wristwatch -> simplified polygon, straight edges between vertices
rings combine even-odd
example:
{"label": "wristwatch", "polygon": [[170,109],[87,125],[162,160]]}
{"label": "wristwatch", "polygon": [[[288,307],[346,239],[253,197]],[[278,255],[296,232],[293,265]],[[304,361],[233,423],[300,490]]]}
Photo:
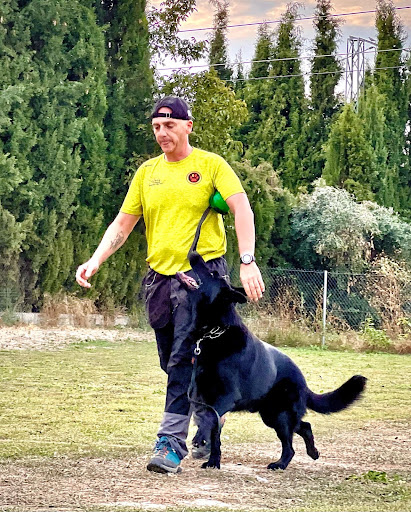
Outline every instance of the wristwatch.
{"label": "wristwatch", "polygon": [[250,253],[244,253],[240,256],[240,260],[242,264],[248,265],[252,263],[255,259],[254,255]]}

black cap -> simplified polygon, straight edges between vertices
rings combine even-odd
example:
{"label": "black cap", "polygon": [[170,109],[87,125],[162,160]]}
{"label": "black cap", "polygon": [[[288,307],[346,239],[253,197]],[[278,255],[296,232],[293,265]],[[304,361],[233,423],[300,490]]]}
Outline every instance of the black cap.
{"label": "black cap", "polygon": [[[185,120],[189,120],[193,119],[191,111],[189,106],[186,101],[178,97],[170,96],[166,96],[160,100],[155,104],[151,118],[160,117],[171,118]],[[172,113],[157,113],[163,107],[167,107],[171,109]]]}

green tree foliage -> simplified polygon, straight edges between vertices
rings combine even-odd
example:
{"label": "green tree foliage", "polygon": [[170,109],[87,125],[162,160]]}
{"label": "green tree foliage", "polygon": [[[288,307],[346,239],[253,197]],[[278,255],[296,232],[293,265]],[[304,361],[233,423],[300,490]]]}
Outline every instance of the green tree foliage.
{"label": "green tree foliage", "polygon": [[171,57],[174,61],[182,60],[185,64],[193,60],[198,60],[204,56],[206,49],[206,42],[202,41],[197,41],[193,38],[189,39],[181,39],[178,34],[180,24],[188,18],[196,8],[196,0],[164,0],[158,9],[151,7],[147,12],[147,17],[150,28],[150,47],[154,58],[159,62],[163,62],[166,56]]}
{"label": "green tree foliage", "polygon": [[391,208],[387,208],[372,202],[365,202],[364,204],[373,215],[377,222],[378,230],[373,239],[373,259],[385,256],[405,262],[411,264],[411,225],[400,218],[400,216]]}
{"label": "green tree foliage", "polygon": [[[318,0],[315,13],[314,27],[316,32],[314,43],[314,56],[311,61],[310,93],[311,99],[311,106],[313,110],[317,111],[323,115],[324,120],[330,120],[338,110],[339,106],[339,102],[336,96],[335,89],[341,77],[342,71],[341,65],[337,56],[339,39],[341,35],[340,30],[341,20],[332,15],[333,8],[330,0]],[[322,73],[330,73],[326,75]]]}
{"label": "green tree foliage", "polygon": [[388,169],[388,150],[385,143],[386,118],[385,117],[385,99],[384,95],[380,93],[374,83],[372,82],[365,87],[364,93],[360,96],[358,104],[358,113],[361,120],[366,140],[371,146],[373,157],[375,164],[375,175],[369,179],[370,189],[374,193],[376,201],[380,204],[392,204],[392,198],[389,197],[393,192],[394,183]]}
{"label": "green tree foliage", "polygon": [[82,238],[82,247],[88,247],[95,235],[101,230],[102,208],[107,185],[106,172],[106,145],[103,132],[103,120],[106,109],[105,88],[104,40],[92,12],[75,1],[51,2],[47,0],[33,0],[26,8],[26,18],[29,25],[32,43],[36,50],[34,61],[42,81],[41,87],[33,103],[33,119],[38,132],[37,147],[32,153],[31,164],[35,170],[34,179],[38,185],[37,194],[44,211],[37,219],[38,225],[36,230],[37,240],[27,255],[32,264],[33,278],[38,280],[34,298],[46,292],[55,293],[72,277],[73,265],[78,246],[72,236],[86,225],[87,231]]}
{"label": "green tree foliage", "polygon": [[0,231],[0,286],[9,285],[18,288],[20,281],[20,272],[19,257],[24,247],[33,217],[30,212],[36,202],[35,185],[32,180],[33,171],[30,165],[30,154],[36,143],[36,135],[31,123],[31,110],[30,103],[39,79],[38,74],[31,65],[32,53],[30,35],[25,26],[24,17],[16,0],[4,1],[0,11],[0,63],[1,67],[0,82]]}
{"label": "green tree foliage", "polygon": [[[17,75],[14,71],[8,75],[6,89],[10,92],[19,90],[21,98],[18,103],[7,100],[9,107],[6,111],[10,133],[2,132],[2,157],[18,164],[13,172],[13,199],[2,197],[2,204],[19,223],[33,226],[25,235],[19,253],[19,280],[25,291],[27,301],[36,304],[44,292],[55,292],[63,286],[71,274],[75,252],[72,231],[78,209],[89,207],[90,203],[83,202],[82,194],[92,184],[93,218],[98,225],[98,203],[102,204],[105,186],[105,146],[102,124],[105,108],[105,89],[104,42],[91,11],[76,1],[33,0],[24,4],[13,2],[6,25],[4,43],[12,44],[14,38],[20,42],[13,47],[16,63],[26,63]],[[8,48],[3,47],[2,62],[7,63]]]}
{"label": "green tree foliage", "polygon": [[209,62],[210,68],[216,70],[218,77],[222,80],[230,80],[233,73],[229,66],[227,51],[227,35],[226,37],[229,14],[229,4],[227,0],[212,0],[212,2],[216,8],[216,12],[214,16],[213,29],[213,34],[210,41]]}
{"label": "green tree foliage", "polygon": [[[108,186],[103,194],[99,196],[103,207],[97,210],[94,195],[97,190],[93,184],[86,190],[82,189],[81,196],[82,200],[95,206],[87,211],[79,208],[75,215],[81,229],[73,229],[74,245],[82,248],[75,263],[79,264],[89,258],[107,225],[117,213],[127,192],[128,184],[138,164],[154,151],[154,142],[148,121],[148,115],[152,105],[152,96],[154,84],[150,60],[152,56],[149,43],[149,28],[145,12],[146,0],[82,0],[91,8],[95,9],[100,30],[104,34],[106,51],[105,58],[106,73],[105,94],[108,102],[104,122],[104,132],[107,148],[98,147],[94,140],[90,146],[96,154],[105,155],[107,162],[107,174]],[[140,225],[133,231],[124,247],[105,264],[93,280],[93,288],[87,293],[96,299],[99,304],[110,305],[114,302],[133,307],[141,282],[140,278],[146,267],[145,261],[146,247],[144,233],[144,227]],[[84,236],[90,237],[90,243],[84,244]],[[86,163],[90,160],[87,153],[83,158]],[[89,134],[92,141],[95,131]],[[74,283],[74,289],[79,289]]]}
{"label": "green tree foliage", "polygon": [[361,119],[355,112],[351,104],[347,104],[333,126],[325,149],[326,161],[323,176],[328,185],[344,188],[355,195],[360,200],[373,199],[372,185],[375,181],[376,171],[375,155],[372,147],[365,135],[364,126]]}
{"label": "green tree foliage", "polygon": [[304,82],[301,72],[299,56],[301,45],[300,37],[295,24],[297,13],[297,4],[291,4],[284,15],[276,33],[276,41],[273,47],[272,56],[269,72],[269,78],[263,81],[261,88],[261,116],[255,129],[249,137],[249,145],[246,155],[251,161],[254,166],[263,161],[269,162],[280,176],[285,186],[293,190],[299,182],[301,171],[301,163],[304,149],[300,140],[300,136],[306,117],[306,102],[304,94]]}
{"label": "green tree foliage", "polygon": [[241,53],[241,49],[236,56],[235,61],[233,67],[234,68],[233,75],[234,89],[237,97],[243,99],[243,91],[245,87],[246,77],[244,68],[242,52]]}
{"label": "green tree foliage", "polygon": [[240,85],[240,89],[237,93],[240,98],[244,99],[247,105],[249,113],[248,118],[238,130],[238,135],[245,149],[248,149],[261,120],[262,112],[264,107],[263,104],[264,95],[263,91],[264,85],[264,77],[268,77],[270,65],[269,60],[272,54],[273,38],[271,33],[268,28],[268,24],[259,25],[256,45],[250,73],[250,80],[243,85]]}
{"label": "green tree foliage", "polygon": [[331,122],[333,117],[340,107],[340,101],[336,94],[336,88],[342,73],[341,65],[337,57],[341,20],[332,16],[332,5],[330,0],[318,0],[315,13],[314,28],[315,28],[314,55],[311,61],[309,120],[304,129],[304,142],[307,149],[303,162],[303,175],[301,179],[301,184],[308,185],[321,175],[325,164],[325,158],[323,147],[328,138]]}
{"label": "green tree foliage", "polygon": [[147,156],[153,152],[153,139],[147,134],[147,122],[149,111],[152,107],[153,75],[150,65],[149,29],[145,12],[147,0],[102,0],[94,3],[99,23],[105,34],[107,74],[107,98],[108,106],[105,122],[105,135],[108,142],[108,173],[110,178],[112,199],[106,210],[106,218],[111,219],[116,214],[127,189],[127,169],[133,154]]}
{"label": "green tree foliage", "polygon": [[406,189],[410,181],[410,175],[404,152],[405,138],[405,129],[408,118],[408,98],[406,90],[406,83],[404,62],[401,50],[405,39],[404,28],[391,0],[377,0],[377,8],[376,25],[378,37],[378,49],[374,79],[378,90],[385,96],[385,103],[384,114],[386,119],[384,139],[388,153],[386,170],[387,174],[385,181],[391,187],[385,194],[383,201],[384,206],[391,206],[398,210],[409,209],[408,199],[409,195]]}
{"label": "green tree foliage", "polygon": [[[408,116],[406,130],[406,135],[405,148],[406,162],[403,171],[402,190],[400,191],[401,197],[401,204],[406,206],[401,208],[401,213],[411,222],[411,128],[411,78],[409,74],[406,83],[408,102]],[[411,63],[411,59],[410,57],[407,63],[408,69],[410,69]]]}

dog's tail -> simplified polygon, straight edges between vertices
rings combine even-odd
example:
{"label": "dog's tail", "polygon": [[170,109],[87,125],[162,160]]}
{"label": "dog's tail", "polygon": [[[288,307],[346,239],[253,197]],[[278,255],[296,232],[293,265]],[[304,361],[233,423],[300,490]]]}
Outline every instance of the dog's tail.
{"label": "dog's tail", "polygon": [[367,379],[360,375],[355,375],[337,389],[331,392],[320,394],[313,393],[311,390],[308,390],[307,405],[308,408],[318,413],[327,414],[338,412],[346,408],[358,399],[359,399],[363,392],[364,391]]}

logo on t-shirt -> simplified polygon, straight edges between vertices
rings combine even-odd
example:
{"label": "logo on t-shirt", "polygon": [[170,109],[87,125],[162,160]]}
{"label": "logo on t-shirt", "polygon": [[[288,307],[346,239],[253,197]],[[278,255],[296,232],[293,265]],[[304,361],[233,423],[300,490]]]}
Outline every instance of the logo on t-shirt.
{"label": "logo on t-shirt", "polygon": [[202,177],[201,176],[198,172],[192,172],[187,175],[187,179],[189,183],[195,184],[200,182]]}
{"label": "logo on t-shirt", "polygon": [[149,183],[150,188],[152,186],[162,185],[163,183],[164,182],[160,179],[156,178],[152,178]]}

